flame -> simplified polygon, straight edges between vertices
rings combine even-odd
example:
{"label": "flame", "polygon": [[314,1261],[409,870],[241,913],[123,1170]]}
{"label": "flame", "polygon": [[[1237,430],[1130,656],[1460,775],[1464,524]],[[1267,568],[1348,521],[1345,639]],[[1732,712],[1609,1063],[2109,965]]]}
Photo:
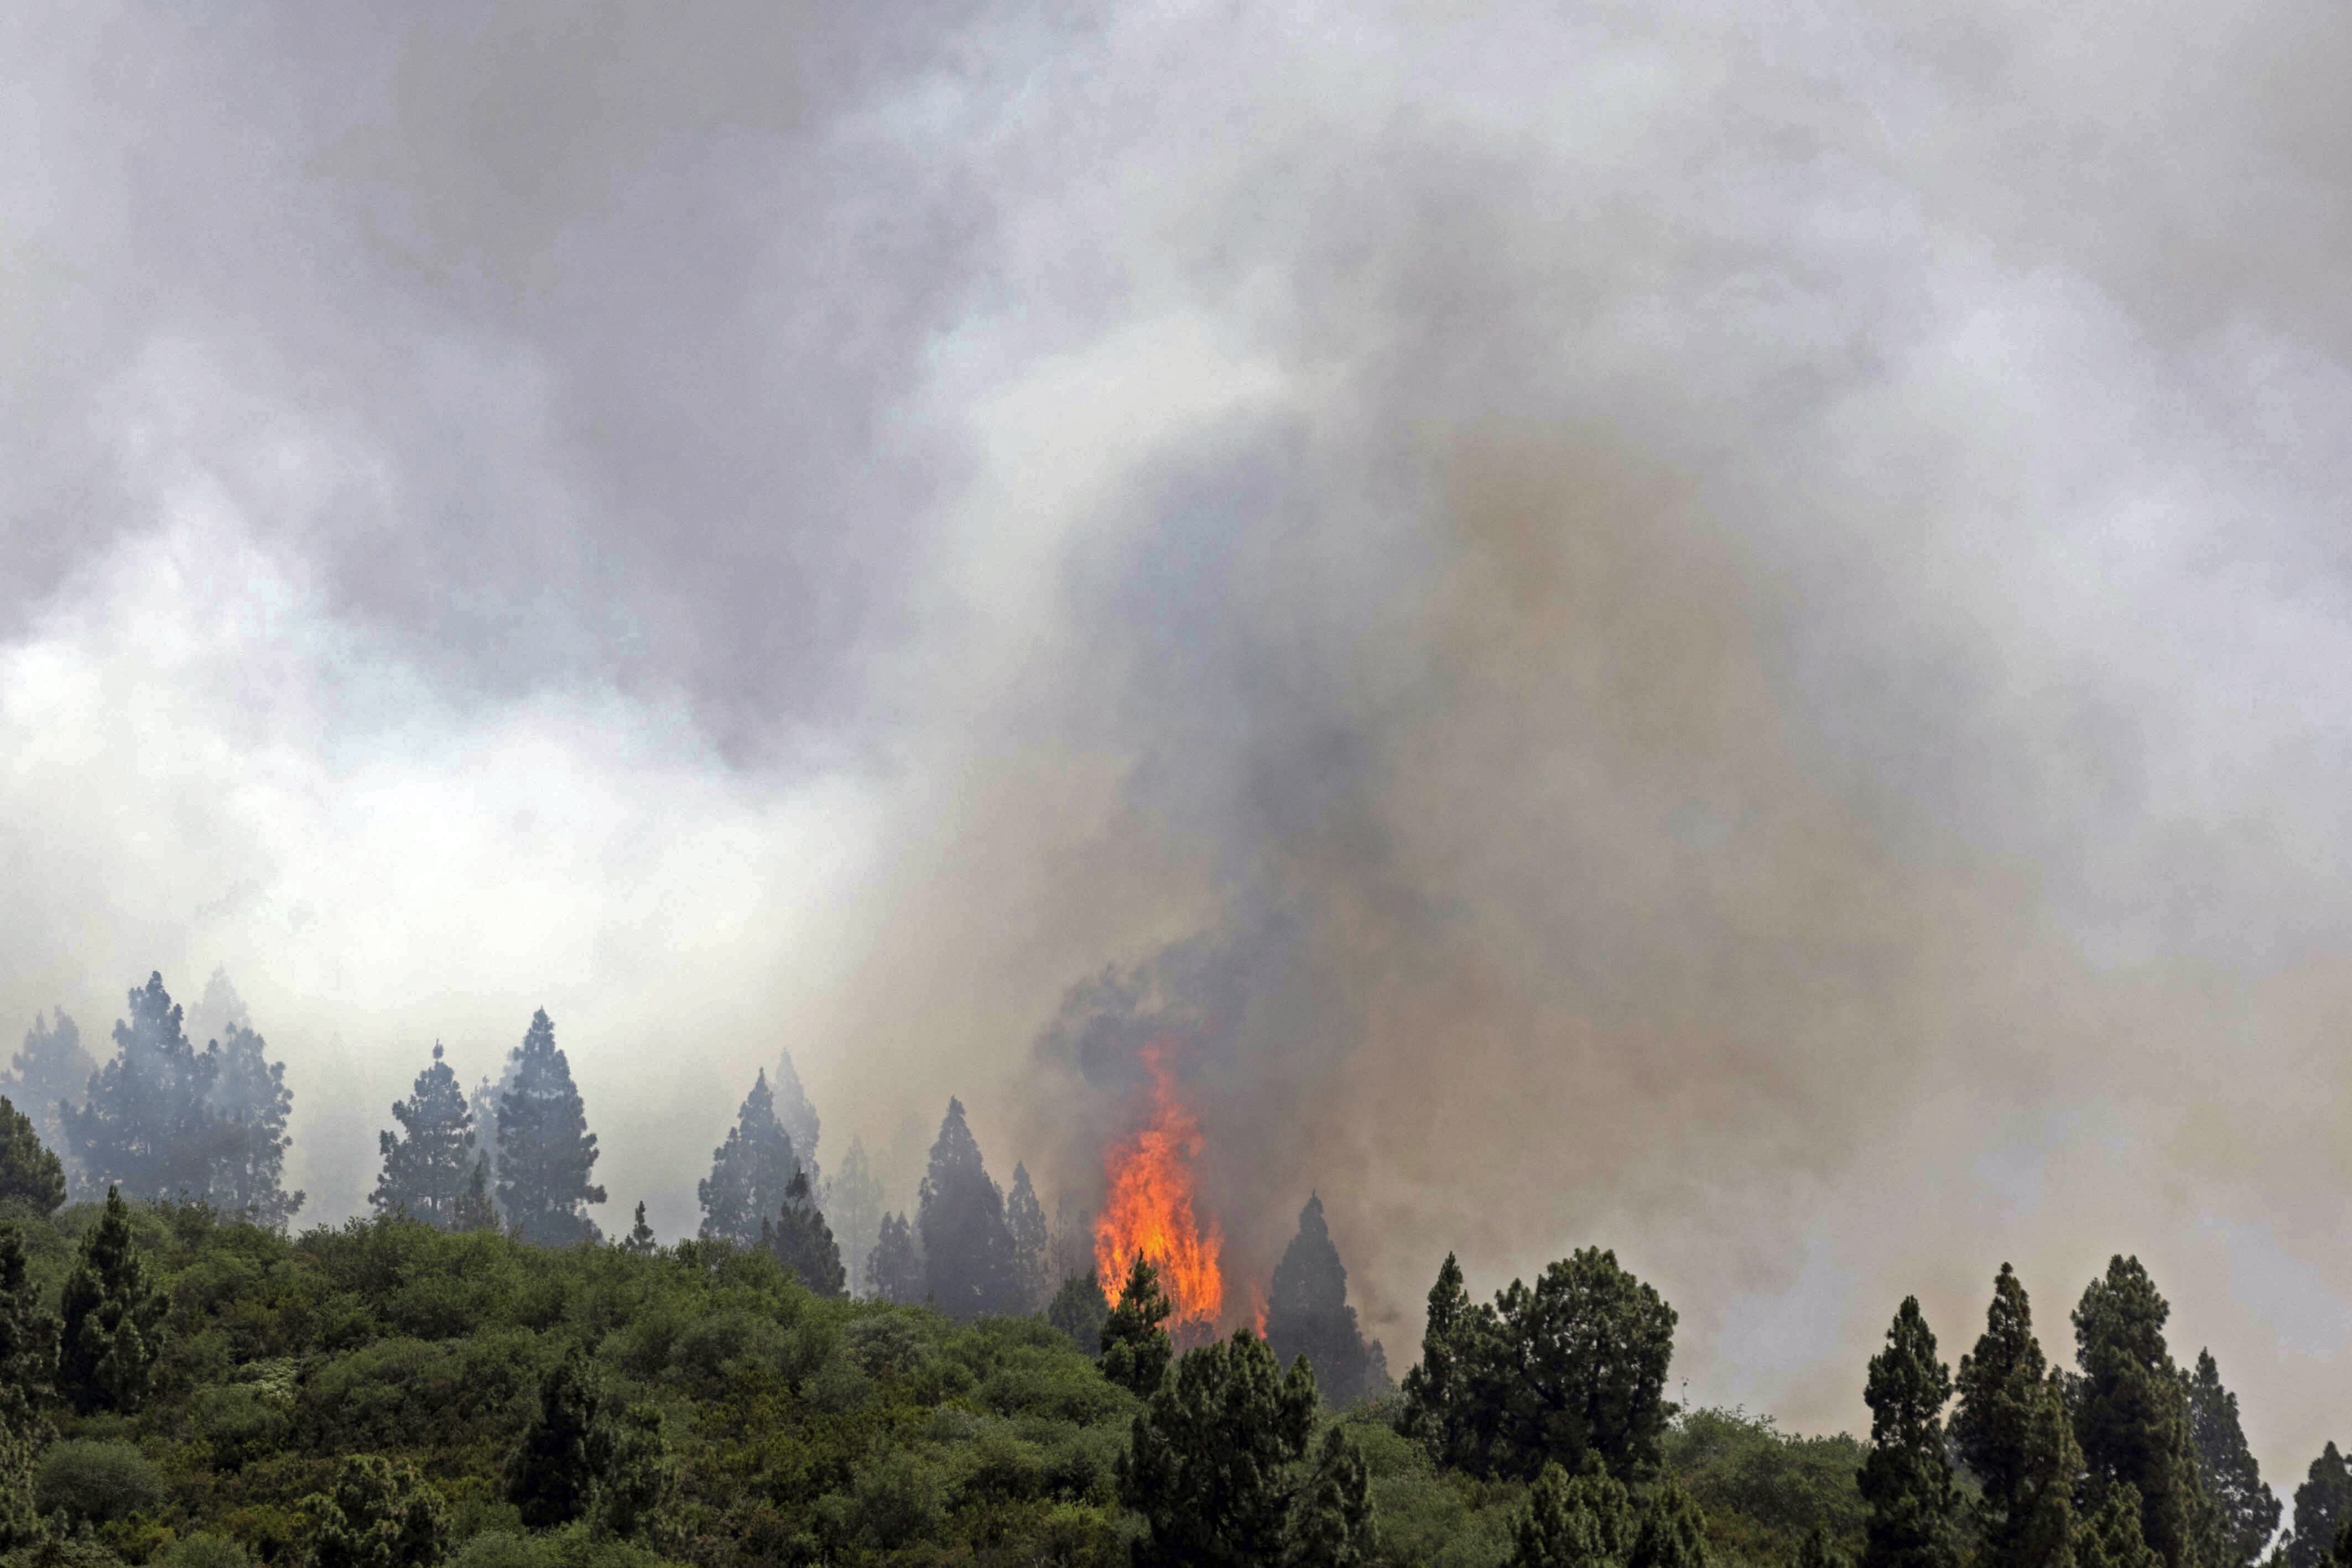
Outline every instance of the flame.
{"label": "flame", "polygon": [[1265,1339],[1266,1335],[1267,1304],[1263,1290],[1254,1281],[1250,1287],[1251,1311],[1255,1333],[1258,1338]]}
{"label": "flame", "polygon": [[1180,1100],[1159,1045],[1143,1050],[1140,1058],[1151,1078],[1149,1120],[1131,1138],[1112,1146],[1104,1155],[1109,1190],[1094,1227],[1095,1259],[1106,1291],[1115,1299],[1138,1251],[1154,1263],[1174,1310],[1167,1328],[1181,1339],[1184,1329],[1213,1332],[1223,1305],[1223,1290],[1219,1260],[1223,1239],[1213,1218],[1203,1229],[1195,1217],[1192,1162],[1203,1145],[1196,1120]]}

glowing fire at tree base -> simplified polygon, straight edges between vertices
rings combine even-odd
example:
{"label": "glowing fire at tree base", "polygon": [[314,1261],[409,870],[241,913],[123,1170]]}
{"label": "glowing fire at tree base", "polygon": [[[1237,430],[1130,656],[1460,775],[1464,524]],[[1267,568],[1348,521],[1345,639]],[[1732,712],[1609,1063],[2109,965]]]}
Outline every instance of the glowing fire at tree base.
{"label": "glowing fire at tree base", "polygon": [[1196,1120],[1180,1099],[1161,1047],[1154,1044],[1140,1054],[1151,1081],[1147,1121],[1131,1137],[1113,1145],[1104,1155],[1109,1189],[1094,1227],[1095,1259],[1103,1287],[1114,1301],[1138,1252],[1158,1267],[1161,1287],[1175,1308],[1167,1327],[1181,1350],[1213,1337],[1224,1298],[1219,1260],[1223,1239],[1213,1218],[1203,1228],[1195,1214],[1192,1162],[1203,1145]]}

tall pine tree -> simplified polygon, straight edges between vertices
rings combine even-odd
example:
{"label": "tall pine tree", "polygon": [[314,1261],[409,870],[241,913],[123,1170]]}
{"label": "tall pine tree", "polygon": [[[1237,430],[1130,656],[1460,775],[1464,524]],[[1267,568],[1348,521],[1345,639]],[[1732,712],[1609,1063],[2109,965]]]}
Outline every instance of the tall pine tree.
{"label": "tall pine tree", "polygon": [[1253,1568],[1281,1562],[1287,1543],[1293,1500],[1286,1476],[1306,1452],[1318,1403],[1311,1372],[1302,1364],[1284,1373],[1269,1348],[1244,1326],[1228,1341],[1202,1347],[1182,1358],[1173,1376],[1151,1393],[1115,1467],[1121,1500],[1143,1517],[1147,1531],[1133,1552],[1138,1568]]}
{"label": "tall pine tree", "polygon": [[2063,1568],[2072,1552],[2072,1493],[2082,1465],[2033,1327],[2027,1293],[2006,1262],[1997,1275],[1986,1328],[1971,1354],[1963,1356],[1956,1381],[1959,1400],[1951,1426],[1955,1449],[1982,1487],[1977,1504],[1983,1546],[1979,1568]]}
{"label": "tall pine tree", "polygon": [[2294,1492],[2292,1531],[2284,1546],[2288,1568],[2321,1568],[2339,1531],[2352,1521],[2352,1468],[2330,1440],[2307,1469],[2306,1478]]}
{"label": "tall pine tree", "polygon": [[370,1204],[381,1213],[402,1213],[444,1230],[458,1229],[459,1209],[467,1194],[478,1156],[478,1143],[470,1107],[456,1075],[444,1061],[444,1047],[436,1041],[430,1064],[415,1077],[409,1098],[390,1107],[403,1132],[383,1131],[378,1137],[383,1167]]}
{"label": "tall pine tree", "polygon": [[847,1270],[851,1291],[861,1297],[874,1292],[866,1268],[878,1238],[885,1208],[882,1185],[873,1172],[862,1139],[854,1135],[847,1153],[823,1183],[824,1209],[835,1230]]}
{"label": "tall pine tree", "polygon": [[59,1332],[58,1321],[44,1309],[38,1283],[31,1277],[28,1256],[19,1225],[0,1222],[0,1435],[33,1436],[55,1394]]}
{"label": "tall pine tree", "polygon": [[282,1179],[284,1159],[291,1140],[287,1132],[293,1097],[284,1082],[284,1066],[267,1058],[264,1038],[247,1027],[232,1022],[218,1040],[208,1042],[206,1055],[215,1061],[208,1100],[211,1112],[223,1124],[224,1134],[210,1181],[209,1202],[224,1212],[271,1228],[283,1228],[301,1207],[305,1194],[285,1189]]}
{"label": "tall pine tree", "polygon": [[1475,1385],[1485,1355],[1483,1340],[1496,1329],[1491,1314],[1471,1301],[1456,1256],[1449,1252],[1427,1297],[1426,1323],[1420,1362],[1404,1378],[1404,1429],[1420,1442],[1441,1466],[1471,1470],[1478,1467],[1488,1442],[1485,1413]]}
{"label": "tall pine tree", "polygon": [[924,1270],[913,1227],[903,1213],[884,1215],[877,1228],[877,1239],[866,1267],[866,1290],[870,1298],[906,1305],[922,1301],[925,1290]]}
{"label": "tall pine tree", "polygon": [[1372,1356],[1360,1332],[1355,1311],[1347,1301],[1347,1271],[1329,1237],[1319,1195],[1311,1195],[1299,1215],[1297,1232],[1274,1270],[1266,1308],[1266,1336],[1284,1363],[1304,1354],[1315,1370],[1318,1390],[1333,1407],[1345,1407],[1369,1393],[1381,1391],[1372,1386]]}
{"label": "tall pine tree", "polygon": [[2190,1435],[2204,1491],[2219,1512],[2221,1554],[2218,1568],[2252,1568],[2276,1531],[2282,1512],[2282,1503],[2263,1479],[2242,1427],[2236,1396],[2221,1384],[2210,1350],[2201,1350],[2188,1386]]}
{"label": "tall pine tree", "polygon": [[498,1107],[497,1204],[517,1237],[536,1245],[559,1246],[601,1239],[601,1232],[585,1212],[586,1206],[604,1203],[606,1191],[589,1179],[599,1153],[596,1137],[587,1132],[583,1106],[547,1013],[537,1010],[522,1042],[510,1056],[511,1082]]}
{"label": "tall pine tree", "polygon": [[56,1154],[43,1145],[34,1122],[20,1111],[8,1097],[0,1094],[0,1213],[11,1207],[19,1207],[43,1218],[50,1214],[65,1202],[67,1188],[63,1168]]}
{"label": "tall pine tree", "polygon": [[113,1026],[117,1055],[89,1079],[85,1102],[64,1106],[61,1114],[72,1156],[88,1181],[117,1187],[142,1200],[185,1198],[203,1202],[209,1195],[215,1163],[225,1155],[226,1140],[207,1103],[218,1059],[196,1051],[183,1030],[183,1009],[169,997],[158,972],[142,988],[129,992],[128,1018]]}
{"label": "tall pine tree", "polygon": [[32,1122],[45,1145],[63,1156],[69,1153],[61,1106],[68,1101],[79,1101],[99,1065],[82,1046],[78,1023],[60,1008],[47,1015],[37,1014],[6,1072],[0,1074],[0,1094],[6,1094]]}
{"label": "tall pine tree", "polygon": [[61,1301],[61,1336],[58,1378],[58,1390],[84,1414],[98,1410],[135,1411],[149,1394],[163,1346],[164,1299],[151,1279],[132,1236],[128,1209],[117,1190],[110,1187],[100,1222],[84,1239],[77,1263],[65,1282]]}
{"label": "tall pine tree", "polygon": [[1147,1398],[1160,1385],[1173,1354],[1172,1343],[1163,1325],[1173,1311],[1172,1304],[1160,1286],[1157,1269],[1139,1249],[1134,1256],[1119,1298],[1106,1317],[1098,1336],[1101,1348],[1100,1369],[1107,1379]]}
{"label": "tall pine tree", "polygon": [[1867,1511],[1863,1568],[1949,1568],[1955,1561],[1950,1531],[1957,1493],[1945,1450],[1942,1412],[1952,1390],[1949,1371],[1937,1357],[1937,1344],[1915,1297],[1906,1297],[1889,1328],[1885,1348],[1870,1362],[1864,1396],[1872,1414],[1871,1447],[1857,1480]]}
{"label": "tall pine tree", "polygon": [[726,1239],[746,1247],[758,1244],[764,1221],[782,1208],[799,1166],[797,1146],[777,1116],[772,1094],[762,1070],[739,1111],[738,1122],[714,1153],[711,1174],[697,1186],[704,1215],[699,1232],[704,1239]]}
{"label": "tall pine tree", "polygon": [[789,1049],[780,1050],[773,1099],[775,1115],[792,1143],[798,1165],[809,1171],[813,1184],[822,1186],[822,1173],[818,1161],[818,1146],[822,1122],[804,1089]]}
{"label": "tall pine tree", "polygon": [[833,1234],[812,1196],[807,1172],[797,1172],[789,1186],[779,1216],[772,1222],[763,1218],[759,1244],[793,1274],[807,1288],[820,1296],[836,1299],[846,1294],[845,1276]]}
{"label": "tall pine tree", "polygon": [[2187,1385],[2168,1353],[2163,1332],[2169,1309],[2137,1258],[2113,1257],[2105,1276],[2090,1284],[2073,1314],[2080,1374],[2075,1408],[2076,1428],[2095,1499],[2105,1497],[2103,1489],[2129,1485],[2140,1497],[2142,1540],[2171,1568],[2203,1568],[2220,1555],[2219,1517],[2203,1492],[2190,1432]]}
{"label": "tall pine tree", "polygon": [[1012,1239],[1012,1270],[1021,1311],[1033,1313],[1045,1308],[1054,1287],[1049,1273],[1049,1229],[1045,1210],[1034,1191],[1024,1164],[1016,1163],[1013,1183],[1006,1199],[1006,1224]]}
{"label": "tall pine tree", "polygon": [[927,1298],[949,1316],[966,1321],[983,1314],[1014,1314],[1023,1311],[1013,1268],[1013,1241],[1006,1222],[1003,1192],[986,1172],[980,1149],[968,1126],[961,1102],[951,1098],[919,1189],[916,1225],[920,1236]]}

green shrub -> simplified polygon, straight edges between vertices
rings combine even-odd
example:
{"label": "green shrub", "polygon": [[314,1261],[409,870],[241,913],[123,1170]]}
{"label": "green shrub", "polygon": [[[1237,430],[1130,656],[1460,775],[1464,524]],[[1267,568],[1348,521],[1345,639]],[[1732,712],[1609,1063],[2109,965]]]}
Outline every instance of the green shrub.
{"label": "green shrub", "polygon": [[207,1533],[199,1533],[178,1540],[154,1560],[160,1568],[255,1568],[254,1558],[243,1545],[233,1540]]}
{"label": "green shrub", "polygon": [[35,1475],[36,1504],[43,1513],[62,1510],[74,1519],[100,1524],[152,1510],[163,1500],[166,1490],[162,1473],[129,1442],[73,1440],[53,1444],[37,1461]]}

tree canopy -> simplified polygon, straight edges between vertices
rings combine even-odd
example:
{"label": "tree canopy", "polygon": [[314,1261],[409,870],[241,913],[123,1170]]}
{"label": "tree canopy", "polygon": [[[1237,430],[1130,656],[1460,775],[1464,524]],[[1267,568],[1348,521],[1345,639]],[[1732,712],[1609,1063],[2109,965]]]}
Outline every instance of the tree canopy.
{"label": "tree canopy", "polygon": [[507,1221],[523,1239],[541,1245],[557,1246],[601,1239],[601,1231],[586,1213],[587,1207],[606,1202],[605,1189],[588,1179],[599,1156],[596,1136],[587,1131],[583,1103],[574,1085],[564,1052],[556,1045],[552,1022],[543,1009],[535,1012],[523,1041],[510,1055],[510,1082],[499,1100],[498,1116],[497,1202]]}

